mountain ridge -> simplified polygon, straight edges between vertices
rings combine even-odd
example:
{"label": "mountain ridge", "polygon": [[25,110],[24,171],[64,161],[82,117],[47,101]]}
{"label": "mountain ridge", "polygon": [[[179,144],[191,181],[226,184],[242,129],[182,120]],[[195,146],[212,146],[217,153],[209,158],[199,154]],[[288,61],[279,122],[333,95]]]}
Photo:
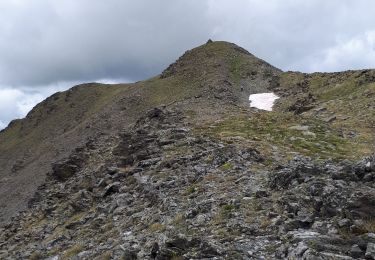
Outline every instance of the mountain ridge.
{"label": "mountain ridge", "polygon": [[[235,215],[236,209],[246,210],[246,205],[229,201],[231,197],[245,197],[246,187],[239,184],[238,179],[244,178],[258,188],[250,192],[250,197],[263,198],[259,193],[274,194],[288,186],[274,176],[261,172],[280,172],[277,167],[282,165],[291,176],[302,175],[314,179],[309,172],[298,173],[300,167],[318,168],[317,173],[332,176],[326,183],[335,183],[336,175],[345,175],[340,163],[349,160],[346,166],[355,171],[358,160],[365,158],[358,164],[361,170],[356,181],[371,190],[372,162],[370,156],[374,151],[374,119],[375,71],[371,70],[308,74],[295,72],[283,72],[234,44],[223,42],[209,42],[186,53],[156,77],[136,83],[111,85],[91,83],[77,86],[67,91],[55,94],[36,106],[24,119],[13,122],[0,133],[0,209],[0,222],[5,223],[15,216],[8,226],[19,225],[24,228],[13,233],[7,227],[0,241],[0,256],[26,258],[35,252],[42,258],[56,254],[69,259],[68,253],[75,250],[79,253],[90,250],[86,258],[98,257],[106,252],[83,246],[78,248],[66,242],[52,246],[49,240],[61,236],[78,239],[78,235],[67,235],[72,229],[65,226],[77,225],[87,241],[95,234],[84,226],[94,224],[94,219],[114,217],[113,212],[102,207],[112,208],[113,202],[134,192],[141,198],[140,202],[131,202],[135,210],[152,219],[142,207],[149,208],[158,219],[141,221],[129,229],[136,235],[137,250],[126,244],[126,250],[107,248],[108,254],[115,259],[119,257],[119,252],[128,253],[127,259],[134,259],[134,254],[143,259],[152,245],[143,243],[141,236],[162,245],[160,259],[171,259],[186,254],[210,257],[201,252],[211,249],[212,257],[234,257],[235,253],[242,255],[245,251],[225,246],[227,252],[221,252],[215,243],[223,243],[205,238],[196,242],[189,241],[189,232],[176,224],[175,228],[182,232],[183,249],[175,251],[162,236],[176,236],[168,228],[170,222],[168,214],[182,214],[179,221],[205,229],[203,223],[188,214],[192,208],[183,202],[192,194],[194,202],[200,204],[204,202],[208,187],[221,187],[226,197],[213,193],[216,202],[200,213],[200,219],[209,218],[213,225],[207,225],[211,232],[232,232],[224,228],[226,221],[235,220],[248,228],[244,233],[251,237],[251,228]],[[275,91],[280,97],[272,112],[263,112],[249,107],[249,94]],[[37,227],[45,233],[44,238],[32,240],[49,244],[32,250],[31,244],[25,249],[14,240],[18,232],[32,232]],[[322,165],[331,161],[337,164],[331,174]],[[6,253],[13,242],[20,254]],[[165,215],[157,211],[153,204],[165,207]],[[132,218],[132,212],[122,212],[119,208],[120,216]],[[257,235],[271,234],[267,227]],[[163,203],[175,197],[179,201],[176,205],[171,202]],[[267,218],[260,213],[261,218],[255,221],[267,222]],[[258,254],[269,256],[263,248]],[[249,173],[254,173],[254,180],[249,179]],[[238,185],[238,189],[232,190],[230,185]],[[167,210],[174,207],[182,211]],[[115,228],[109,228],[107,232],[114,232]],[[275,257],[276,250],[269,253]],[[267,186],[267,177],[272,185]],[[113,225],[119,224],[112,218]],[[125,206],[121,203],[114,208]]]}

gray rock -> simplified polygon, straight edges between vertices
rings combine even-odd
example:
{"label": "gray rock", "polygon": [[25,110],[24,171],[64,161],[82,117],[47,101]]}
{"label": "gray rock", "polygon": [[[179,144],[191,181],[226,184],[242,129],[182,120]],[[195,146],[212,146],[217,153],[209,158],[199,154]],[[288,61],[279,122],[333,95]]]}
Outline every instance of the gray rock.
{"label": "gray rock", "polygon": [[356,244],[355,244],[351,247],[350,251],[350,255],[355,258],[360,258],[362,257],[364,253],[362,249]]}
{"label": "gray rock", "polygon": [[351,224],[351,220],[347,219],[342,219],[338,221],[338,226],[341,228],[345,227],[349,227]]}
{"label": "gray rock", "polygon": [[292,130],[303,131],[307,131],[309,130],[309,126],[301,125],[295,125],[297,126],[292,126],[288,128]]}
{"label": "gray rock", "polygon": [[325,122],[330,123],[336,120],[338,118],[335,116],[331,116],[329,117],[324,119]]}
{"label": "gray rock", "polygon": [[306,251],[307,251],[308,247],[304,242],[299,242],[296,248],[295,248],[288,254],[289,258],[293,259],[297,259],[301,258]]}
{"label": "gray rock", "polygon": [[367,246],[366,252],[365,254],[366,258],[373,259],[375,259],[375,243],[368,243]]}

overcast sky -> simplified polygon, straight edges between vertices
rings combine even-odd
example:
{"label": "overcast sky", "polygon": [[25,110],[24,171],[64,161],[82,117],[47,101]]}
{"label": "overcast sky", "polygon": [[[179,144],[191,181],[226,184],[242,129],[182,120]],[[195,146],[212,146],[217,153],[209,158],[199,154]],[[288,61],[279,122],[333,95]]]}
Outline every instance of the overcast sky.
{"label": "overcast sky", "polygon": [[186,50],[206,42],[208,38],[233,42],[245,48],[255,55],[284,70],[296,70],[306,72],[371,68],[375,68],[375,0],[193,0],[8,0],[0,1],[0,128],[5,127],[11,119],[22,117],[38,102],[56,91],[65,89],[82,82],[126,82],[144,79],[159,73]]}

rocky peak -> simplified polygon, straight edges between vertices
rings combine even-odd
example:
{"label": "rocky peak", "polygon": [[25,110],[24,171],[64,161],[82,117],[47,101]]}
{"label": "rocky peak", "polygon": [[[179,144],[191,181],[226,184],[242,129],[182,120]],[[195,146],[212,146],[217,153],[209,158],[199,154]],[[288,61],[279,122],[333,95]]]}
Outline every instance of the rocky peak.
{"label": "rocky peak", "polygon": [[271,74],[276,74],[281,72],[280,70],[253,55],[246,50],[232,43],[226,42],[209,40],[207,43],[191,50],[187,51],[175,62],[169,65],[167,69],[164,70],[160,76],[160,78],[165,78],[173,76],[185,76],[189,75],[200,76],[203,74],[212,73],[241,73],[246,68],[241,68],[242,66],[247,68],[251,64],[252,69],[249,73],[253,74],[260,73],[265,73],[266,69]]}

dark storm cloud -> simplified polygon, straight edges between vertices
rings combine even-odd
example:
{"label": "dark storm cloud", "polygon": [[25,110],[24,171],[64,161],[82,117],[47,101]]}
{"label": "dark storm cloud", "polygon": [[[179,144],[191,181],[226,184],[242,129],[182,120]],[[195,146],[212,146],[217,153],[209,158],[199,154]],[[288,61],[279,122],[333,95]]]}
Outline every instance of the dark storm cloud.
{"label": "dark storm cloud", "polygon": [[34,0],[8,0],[0,2],[0,127],[8,122],[10,118],[23,116],[35,104],[57,89],[66,89],[73,83],[102,80],[131,81],[143,79],[159,73],[186,50],[204,43],[209,38],[234,42],[244,47],[257,56],[284,70],[298,70],[306,72],[319,71],[333,71],[375,67],[375,1],[370,0],[227,0]]}
{"label": "dark storm cloud", "polygon": [[1,39],[0,48],[0,83],[4,85],[41,85],[64,80],[82,80],[86,81],[95,78],[119,78],[140,79],[158,73],[170,60],[174,59],[176,54],[199,43],[209,35],[209,26],[205,14],[208,5],[203,1],[146,1],[108,0],[104,1],[82,0],[46,1],[38,0],[28,1],[12,1],[0,4],[2,15],[0,19],[0,35]]}

